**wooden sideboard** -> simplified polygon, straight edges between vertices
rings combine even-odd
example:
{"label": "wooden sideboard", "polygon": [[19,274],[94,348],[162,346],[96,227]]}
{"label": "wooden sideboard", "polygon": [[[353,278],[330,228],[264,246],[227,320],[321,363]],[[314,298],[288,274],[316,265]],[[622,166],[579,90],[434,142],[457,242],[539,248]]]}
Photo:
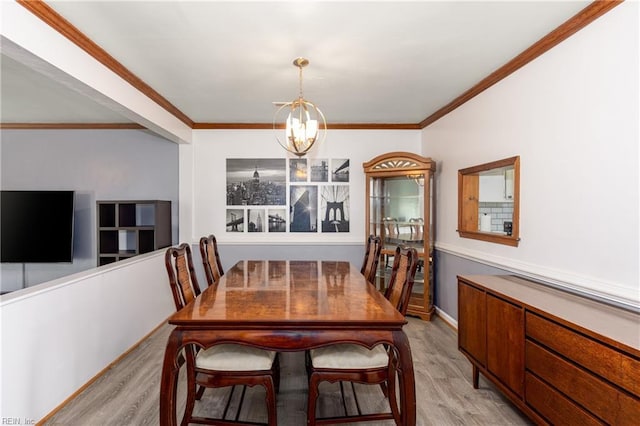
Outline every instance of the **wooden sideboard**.
{"label": "wooden sideboard", "polygon": [[470,360],[473,370],[473,387],[478,388],[479,372],[493,383],[517,406],[537,424],[594,424],[637,425],[640,420],[640,315],[629,311],[565,292],[510,275],[470,275],[458,277],[458,349]]}

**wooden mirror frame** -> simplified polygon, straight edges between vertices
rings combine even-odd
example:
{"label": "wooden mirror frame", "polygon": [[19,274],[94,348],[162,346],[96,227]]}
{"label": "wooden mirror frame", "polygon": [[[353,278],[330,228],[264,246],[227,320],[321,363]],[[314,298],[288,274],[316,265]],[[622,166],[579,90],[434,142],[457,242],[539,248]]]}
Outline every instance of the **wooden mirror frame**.
{"label": "wooden mirror frame", "polygon": [[[519,156],[512,157],[459,170],[458,175],[458,232],[460,237],[474,239],[517,247],[519,242],[519,207],[520,189],[519,167],[520,161]],[[513,166],[514,172],[513,205],[512,234],[508,235],[492,232],[478,231],[480,174],[490,170]]]}

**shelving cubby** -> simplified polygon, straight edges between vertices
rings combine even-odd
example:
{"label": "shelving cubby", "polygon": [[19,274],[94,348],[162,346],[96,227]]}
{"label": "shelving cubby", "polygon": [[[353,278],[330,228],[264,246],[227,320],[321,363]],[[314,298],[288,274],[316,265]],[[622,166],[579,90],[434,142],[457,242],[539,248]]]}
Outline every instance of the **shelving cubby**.
{"label": "shelving cubby", "polygon": [[144,200],[140,201],[125,200],[121,201],[97,201],[97,262],[100,266],[166,247],[171,246],[171,202],[162,200]]}

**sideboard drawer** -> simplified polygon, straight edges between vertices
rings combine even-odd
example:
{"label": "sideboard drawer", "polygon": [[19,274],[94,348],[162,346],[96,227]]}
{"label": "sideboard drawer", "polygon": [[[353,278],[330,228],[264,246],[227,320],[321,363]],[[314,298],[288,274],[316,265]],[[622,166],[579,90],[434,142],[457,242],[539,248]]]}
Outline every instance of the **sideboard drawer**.
{"label": "sideboard drawer", "polygon": [[526,336],[568,358],[574,362],[628,391],[636,395],[640,394],[640,360],[634,358],[583,335],[577,333],[561,325],[548,320],[530,312],[526,313]]}
{"label": "sideboard drawer", "polygon": [[563,394],[571,395],[571,399],[608,424],[625,425],[636,425],[640,415],[640,401],[624,392],[609,384],[603,380],[533,342],[526,341],[526,368]]}
{"label": "sideboard drawer", "polygon": [[585,426],[600,425],[605,424],[587,412],[529,372],[527,372],[525,378],[525,387],[526,403],[539,413],[548,421],[552,424],[575,425]]}

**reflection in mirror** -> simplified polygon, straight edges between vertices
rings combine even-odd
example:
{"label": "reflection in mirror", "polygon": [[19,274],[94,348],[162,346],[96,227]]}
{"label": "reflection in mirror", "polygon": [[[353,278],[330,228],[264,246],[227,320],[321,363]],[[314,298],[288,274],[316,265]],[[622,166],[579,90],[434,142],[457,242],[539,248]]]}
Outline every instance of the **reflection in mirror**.
{"label": "reflection in mirror", "polygon": [[519,156],[517,156],[459,170],[458,231],[461,237],[476,239],[514,246],[518,246],[519,236]]}

